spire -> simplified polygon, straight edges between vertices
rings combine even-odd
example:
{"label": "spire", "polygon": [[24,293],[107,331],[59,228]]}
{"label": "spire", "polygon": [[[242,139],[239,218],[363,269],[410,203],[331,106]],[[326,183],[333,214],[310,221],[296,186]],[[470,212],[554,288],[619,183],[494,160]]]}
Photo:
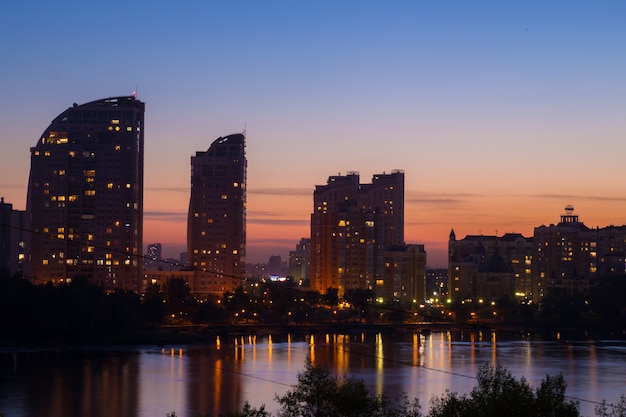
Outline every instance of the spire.
{"label": "spire", "polygon": [[449,237],[449,241],[455,241],[456,239],[455,233],[453,228],[452,227]]}

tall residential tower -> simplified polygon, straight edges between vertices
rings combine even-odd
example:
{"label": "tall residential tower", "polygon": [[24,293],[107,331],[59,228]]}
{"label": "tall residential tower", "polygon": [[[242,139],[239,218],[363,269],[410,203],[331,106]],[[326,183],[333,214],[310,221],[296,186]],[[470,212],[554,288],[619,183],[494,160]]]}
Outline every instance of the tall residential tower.
{"label": "tall residential tower", "polygon": [[122,289],[140,292],[142,288],[141,262],[143,209],[144,133],[144,103],[130,95],[99,100],[81,105],[74,104],[55,118],[31,150],[31,166],[27,198],[27,214],[31,229],[30,260],[31,264],[30,277],[34,283],[64,283],[80,275],[107,290]]}
{"label": "tall residential tower", "polygon": [[246,179],[247,163],[245,153],[245,134],[233,134],[215,140],[206,152],[198,152],[191,159],[191,192],[188,216],[188,230],[187,234],[189,262],[194,271],[193,281],[189,283],[191,291],[195,293],[221,293],[236,289],[245,277],[246,251]]}
{"label": "tall residential tower", "polygon": [[330,176],[326,185],[317,185],[314,194],[314,208],[311,218],[311,288],[324,293],[330,288],[338,288],[340,296],[349,289],[374,289],[383,281],[385,249],[391,246],[404,244],[404,172],[397,170],[389,174],[378,174],[373,176],[372,183],[360,185],[358,172],[350,172],[346,175]]}

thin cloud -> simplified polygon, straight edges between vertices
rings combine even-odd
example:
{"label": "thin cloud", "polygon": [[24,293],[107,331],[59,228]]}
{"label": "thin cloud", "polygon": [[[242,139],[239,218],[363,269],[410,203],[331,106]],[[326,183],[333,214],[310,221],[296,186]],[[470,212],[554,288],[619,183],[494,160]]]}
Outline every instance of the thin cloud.
{"label": "thin cloud", "polygon": [[270,195],[283,196],[287,195],[302,196],[313,196],[313,190],[309,188],[261,188],[259,189],[248,189],[247,194],[266,195]]}
{"label": "thin cloud", "polygon": [[571,200],[578,200],[607,201],[622,202],[626,201],[626,197],[612,196],[603,196],[585,195],[563,194],[536,194],[528,196],[532,198],[545,199]]}
{"label": "thin cloud", "polygon": [[175,212],[153,211],[144,211],[144,219],[153,220],[158,220],[162,221],[166,220],[178,222],[183,221],[187,221],[187,212]]}
{"label": "thin cloud", "polygon": [[167,192],[172,193],[183,193],[187,194],[191,193],[189,187],[145,187],[144,190],[147,191]]}
{"label": "thin cloud", "polygon": [[295,247],[296,243],[297,243],[298,239],[288,238],[262,238],[252,239],[248,238],[246,242],[248,246],[264,246],[271,245],[282,246]]}
{"label": "thin cloud", "polygon": [[271,225],[282,226],[302,226],[310,224],[310,220],[296,219],[272,219],[252,218],[247,218],[247,224]]}

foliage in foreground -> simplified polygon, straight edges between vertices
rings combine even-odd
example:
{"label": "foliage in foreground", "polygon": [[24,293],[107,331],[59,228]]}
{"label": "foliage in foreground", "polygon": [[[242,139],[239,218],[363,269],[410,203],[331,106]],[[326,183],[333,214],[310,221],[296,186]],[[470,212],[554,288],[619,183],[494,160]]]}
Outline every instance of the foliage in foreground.
{"label": "foliage in foreground", "polygon": [[[578,401],[568,400],[565,395],[566,384],[561,374],[554,376],[547,375],[538,388],[533,389],[523,377],[517,379],[503,366],[483,366],[477,374],[477,384],[469,394],[462,395],[448,391],[444,394],[432,397],[429,413],[422,416],[418,400],[409,401],[405,394],[393,401],[384,395],[372,396],[366,388],[362,380],[351,378],[340,378],[333,374],[326,368],[314,366],[307,360],[304,370],[298,374],[298,383],[283,395],[274,397],[281,407],[276,417],[439,417],[580,417]],[[598,417],[626,417],[626,398],[623,394],[618,404],[610,405],[604,401],[594,409]],[[221,417],[272,417],[271,413],[265,410],[265,405],[257,409],[246,402],[242,410]],[[175,413],[170,413],[167,417],[175,417]]]}
{"label": "foliage in foreground", "polygon": [[534,391],[524,378],[516,379],[503,366],[499,365],[495,367],[482,367],[479,371],[477,377],[478,383],[469,395],[460,396],[456,393],[448,392],[441,396],[432,398],[429,417],[498,417],[502,416],[513,417],[575,417],[580,416],[578,402],[567,400],[565,396],[566,383],[561,375],[553,376],[548,375]]}

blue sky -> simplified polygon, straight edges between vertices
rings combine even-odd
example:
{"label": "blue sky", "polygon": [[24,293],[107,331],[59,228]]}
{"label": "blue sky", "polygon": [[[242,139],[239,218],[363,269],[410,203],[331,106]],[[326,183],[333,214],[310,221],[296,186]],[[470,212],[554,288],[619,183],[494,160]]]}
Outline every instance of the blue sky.
{"label": "blue sky", "polygon": [[458,235],[515,231],[530,236],[535,225],[556,222],[565,205],[574,204],[583,221],[592,226],[626,223],[623,153],[626,128],[626,47],[626,3],[619,1],[526,1],[522,2],[414,1],[371,2],[217,1],[158,2],[22,1],[4,5],[0,21],[0,94],[0,195],[23,210],[29,165],[29,149],[55,116],[73,104],[136,92],[146,104],[146,242],[161,240],[171,256],[184,249],[191,154],[206,149],[215,138],[246,129],[248,142],[248,236],[250,261],[265,261],[270,254],[286,255],[307,234],[313,188],[338,172],[358,171],[367,183],[373,174],[402,168],[406,173],[407,242],[425,244],[431,266],[444,264],[446,240],[452,226]]}

